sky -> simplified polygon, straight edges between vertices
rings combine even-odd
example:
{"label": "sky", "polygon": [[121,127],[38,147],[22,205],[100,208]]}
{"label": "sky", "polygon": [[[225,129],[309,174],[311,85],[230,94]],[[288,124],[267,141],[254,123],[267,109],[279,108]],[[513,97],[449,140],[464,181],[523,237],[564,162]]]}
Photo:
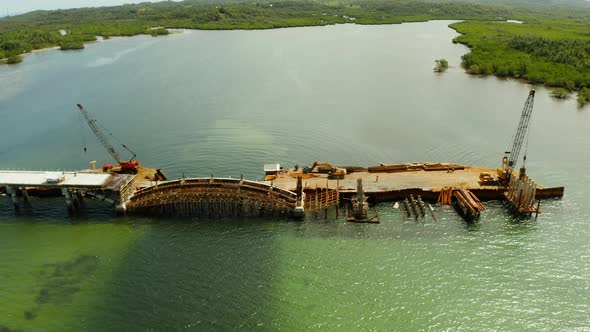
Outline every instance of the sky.
{"label": "sky", "polygon": [[20,14],[31,11],[41,9],[61,9],[72,8],[87,7],[110,6],[131,3],[147,2],[149,0],[0,0],[0,16],[13,15]]}

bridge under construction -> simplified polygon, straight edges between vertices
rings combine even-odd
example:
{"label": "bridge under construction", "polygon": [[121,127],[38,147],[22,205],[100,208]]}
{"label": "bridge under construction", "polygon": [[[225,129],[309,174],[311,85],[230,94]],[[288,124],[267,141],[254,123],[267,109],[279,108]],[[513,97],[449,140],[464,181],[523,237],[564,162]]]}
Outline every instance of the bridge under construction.
{"label": "bridge under construction", "polygon": [[[542,187],[526,177],[520,182],[517,172],[507,187],[484,179],[493,169],[452,164],[434,164],[414,163],[367,167],[335,167],[326,171],[317,166],[307,171],[300,169],[284,169],[278,165],[272,170],[266,172],[266,181],[252,181],[239,178],[187,178],[168,181],[154,181],[149,172],[143,171],[138,174],[121,174],[90,170],[71,172],[0,171],[0,188],[11,199],[17,209],[21,204],[29,204],[29,195],[62,195],[70,212],[74,212],[79,208],[81,199],[98,199],[106,202],[118,212],[156,216],[201,217],[269,217],[274,218],[289,217],[302,218],[306,212],[318,215],[327,214],[327,210],[342,205],[361,191],[372,203],[402,200],[420,196],[426,202],[446,204],[465,195],[453,195],[454,192],[468,191],[483,201],[492,200],[507,200],[516,212],[527,213],[538,212],[530,207],[539,199],[563,197],[564,187]],[[336,168],[348,170],[337,177],[332,176]],[[481,210],[479,203],[475,202],[464,208]],[[471,197],[464,202],[472,202]]]}
{"label": "bridge under construction", "polygon": [[[0,189],[11,198],[16,208],[29,201],[29,193],[56,192],[63,196],[70,211],[75,211],[84,197],[91,197],[109,202],[117,211],[152,215],[226,217],[259,216],[282,216],[303,217],[306,210],[314,212],[317,218],[321,209],[327,218],[329,208],[341,206],[343,198],[355,203],[348,221],[379,220],[378,213],[375,218],[367,218],[368,202],[401,201],[400,213],[404,217],[425,215],[423,200],[453,205],[468,220],[477,219],[485,208],[481,200],[504,200],[514,213],[520,215],[539,214],[541,198],[563,197],[564,187],[545,188],[534,181],[525,173],[527,132],[533,109],[535,90],[530,90],[511,144],[498,169],[441,163],[382,164],[370,167],[338,166],[323,162],[316,162],[310,167],[287,169],[277,164],[265,164],[265,181],[223,178],[184,178],[167,182],[160,170],[142,167],[135,158],[135,153],[124,144],[120,144],[132,157],[124,160],[109,140],[112,134],[106,135],[97,125],[96,119],[81,105],[77,105],[93,132],[118,165],[105,164],[102,168],[75,172],[54,172],[0,171]],[[520,169],[515,169],[524,145],[524,155]]]}

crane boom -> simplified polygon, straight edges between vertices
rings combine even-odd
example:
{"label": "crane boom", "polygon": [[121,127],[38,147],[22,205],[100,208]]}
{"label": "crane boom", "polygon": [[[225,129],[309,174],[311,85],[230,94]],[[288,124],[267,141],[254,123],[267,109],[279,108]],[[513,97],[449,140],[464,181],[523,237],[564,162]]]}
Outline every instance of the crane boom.
{"label": "crane boom", "polygon": [[508,166],[513,169],[518,161],[518,159],[528,128],[532,113],[534,100],[535,91],[536,90],[532,89],[529,94],[524,106],[518,126],[513,139],[513,144],[509,156]]}
{"label": "crane boom", "polygon": [[98,138],[101,143],[111,155],[115,160],[116,162],[121,163],[122,161],[118,153],[110,143],[106,137],[98,127],[95,119],[91,115],[81,104],[77,104],[78,108],[82,113],[91,129]]}
{"label": "crane boom", "polygon": [[[502,161],[502,167],[498,169],[499,181],[502,185],[507,185],[510,179],[519,157],[521,149],[525,139],[532,113],[534,100],[535,90],[532,88],[524,105],[519,123],[513,138],[512,150],[506,151]],[[525,170],[524,165],[520,172],[521,176],[524,175]],[[526,154],[525,159],[526,161]]]}
{"label": "crane boom", "polygon": [[[121,146],[134,155],[130,160],[122,160],[119,154],[115,148],[111,145],[107,138],[97,125],[96,120],[92,116],[81,104],[77,104],[79,109],[85,118],[89,126],[101,143],[120,166],[122,171],[136,173],[139,162],[135,160],[135,153],[128,148],[125,144]],[[112,169],[112,165],[108,165],[110,170],[111,167]]]}

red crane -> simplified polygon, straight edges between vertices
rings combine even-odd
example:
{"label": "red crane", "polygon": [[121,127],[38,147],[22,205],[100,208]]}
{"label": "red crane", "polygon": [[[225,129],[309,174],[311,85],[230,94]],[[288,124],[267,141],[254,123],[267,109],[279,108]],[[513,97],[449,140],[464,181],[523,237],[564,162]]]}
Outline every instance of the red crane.
{"label": "red crane", "polygon": [[[123,148],[130,152],[133,156],[128,160],[123,160],[104,134],[97,125],[96,121],[91,115],[81,104],[76,104],[86,120],[89,126],[101,143],[115,160],[119,164],[121,173],[130,173],[135,174],[138,172],[138,168],[140,164],[139,161],[135,160],[136,154],[131,150],[124,144],[121,144]],[[108,171],[113,170],[113,165],[109,164],[103,165],[103,170]]]}

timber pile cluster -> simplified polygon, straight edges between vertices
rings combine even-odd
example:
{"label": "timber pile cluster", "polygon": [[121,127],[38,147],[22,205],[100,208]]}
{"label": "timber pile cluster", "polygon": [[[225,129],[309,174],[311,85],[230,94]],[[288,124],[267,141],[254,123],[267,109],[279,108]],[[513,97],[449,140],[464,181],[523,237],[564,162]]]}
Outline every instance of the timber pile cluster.
{"label": "timber pile cluster", "polygon": [[485,210],[485,208],[481,202],[470,190],[460,189],[453,192],[453,196],[460,202],[460,204],[466,207],[473,213],[477,213],[481,212]]}
{"label": "timber pile cluster", "polygon": [[453,194],[453,188],[451,187],[445,187],[440,191],[437,202],[443,205],[451,205],[451,202]]}
{"label": "timber pile cluster", "polygon": [[347,174],[358,172],[383,173],[390,173],[414,171],[447,171],[462,170],[467,167],[463,165],[444,163],[409,163],[407,164],[381,164],[378,166],[361,167],[359,166],[342,166],[340,167],[346,169]]}
{"label": "timber pile cluster", "polygon": [[412,171],[447,171],[462,170],[466,167],[462,165],[453,164],[439,163],[434,164],[428,163],[413,163],[411,164],[398,164],[374,166],[368,167],[367,171],[371,173],[390,173]]}
{"label": "timber pile cluster", "polygon": [[406,222],[413,217],[414,219],[425,218],[428,211],[432,219],[435,223],[437,220],[430,206],[427,208],[425,203],[419,194],[416,198],[412,195],[410,195],[409,199],[407,198],[399,203],[399,208],[402,219]]}
{"label": "timber pile cluster", "polygon": [[410,199],[406,198],[400,205],[400,209],[403,218],[409,218],[413,216],[416,220],[420,217],[425,217],[426,211],[424,203],[419,195],[416,200],[413,195],[410,195]]}

